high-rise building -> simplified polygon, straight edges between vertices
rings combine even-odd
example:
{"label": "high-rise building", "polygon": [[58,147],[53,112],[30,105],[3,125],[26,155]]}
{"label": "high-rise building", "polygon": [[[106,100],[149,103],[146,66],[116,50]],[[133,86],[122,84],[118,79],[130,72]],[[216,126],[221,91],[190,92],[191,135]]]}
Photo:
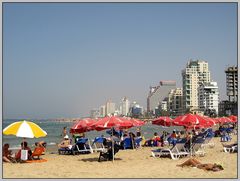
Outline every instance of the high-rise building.
{"label": "high-rise building", "polygon": [[106,115],[106,106],[104,105],[103,104],[100,108],[100,117],[105,117]]}
{"label": "high-rise building", "polygon": [[114,103],[110,100],[106,102],[106,110],[105,114],[107,115],[111,115],[115,113],[115,103]]}
{"label": "high-rise building", "polygon": [[229,67],[225,70],[226,76],[226,80],[227,96],[229,97],[229,101],[232,102],[237,102],[238,90],[238,71],[236,66],[231,66],[233,67]]}
{"label": "high-rise building", "polygon": [[160,84],[158,86],[154,87],[151,86],[150,89],[147,99],[147,111],[150,112],[154,113],[155,112],[155,108],[158,107],[161,102],[168,97],[168,95],[171,89],[175,89],[176,87],[176,81],[160,81]]}
{"label": "high-rise building", "polygon": [[217,82],[210,82],[208,83],[201,83],[201,84],[198,89],[199,106],[200,110],[208,114],[211,114],[211,112],[217,114],[218,114],[219,95],[218,86],[217,87]]}
{"label": "high-rise building", "polygon": [[183,95],[183,109],[186,110],[189,108],[191,110],[198,109],[198,88],[201,83],[206,83],[210,82],[210,72],[208,68],[208,63],[205,61],[199,61],[201,60],[193,61],[192,60],[188,62],[186,67],[183,71],[182,69],[182,75]]}
{"label": "high-rise building", "polygon": [[120,105],[120,114],[126,116],[128,115],[130,106],[130,101],[126,98],[128,97],[125,97],[121,100]]}
{"label": "high-rise building", "polygon": [[175,115],[179,115],[182,114],[183,110],[182,111],[183,101],[182,88],[175,88],[177,89],[172,89],[169,94],[168,97],[168,110],[169,110],[171,114]]}

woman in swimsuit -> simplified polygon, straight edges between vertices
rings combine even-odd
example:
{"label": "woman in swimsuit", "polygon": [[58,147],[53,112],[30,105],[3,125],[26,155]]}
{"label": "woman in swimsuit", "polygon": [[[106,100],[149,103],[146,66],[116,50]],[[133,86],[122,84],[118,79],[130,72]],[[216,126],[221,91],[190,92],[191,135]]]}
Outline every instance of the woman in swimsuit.
{"label": "woman in swimsuit", "polygon": [[197,168],[209,171],[211,170],[212,171],[218,171],[223,170],[223,167],[219,164],[213,163],[215,164],[206,163],[208,164],[203,164],[197,160],[193,158],[191,158],[189,159],[183,163],[179,165],[176,166],[180,166],[182,167],[186,166],[197,167]]}

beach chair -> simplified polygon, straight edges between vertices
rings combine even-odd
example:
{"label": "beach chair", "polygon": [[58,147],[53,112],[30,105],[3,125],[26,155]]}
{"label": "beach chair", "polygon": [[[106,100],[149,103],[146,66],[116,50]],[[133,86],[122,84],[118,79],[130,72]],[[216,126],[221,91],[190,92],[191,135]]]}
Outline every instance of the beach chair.
{"label": "beach chair", "polygon": [[136,138],[135,141],[135,148],[141,148],[141,144],[142,138],[140,137],[138,138]]}
{"label": "beach chair", "polygon": [[128,137],[124,139],[123,142],[123,149],[133,149],[132,143],[132,139]]}
{"label": "beach chair", "polygon": [[226,131],[221,137],[221,142],[226,142],[231,141],[232,138],[230,136]]}
{"label": "beach chair", "polygon": [[96,152],[100,151],[104,151],[106,149],[104,145],[104,138],[100,137],[96,137],[93,142],[92,144],[92,148],[94,152],[95,150]]}
{"label": "beach chair", "polygon": [[211,131],[209,132],[208,132],[206,136],[203,137],[204,141],[205,140],[203,144],[202,145],[204,148],[208,146],[209,148],[213,148],[215,146],[214,142],[211,142],[211,141],[215,134],[213,134],[215,133]]}
{"label": "beach chair", "polygon": [[70,147],[60,148],[58,150],[59,155],[75,155],[76,151],[75,153],[74,146],[70,145],[68,146]]}
{"label": "beach chair", "polygon": [[102,151],[100,151],[99,158],[98,157],[98,162],[101,162],[101,158],[103,158],[107,161],[113,160],[113,153],[114,155],[118,152],[119,152],[121,146],[115,143],[114,146],[114,154],[111,146],[110,146],[106,149]]}
{"label": "beach chair", "polygon": [[93,153],[93,150],[89,142],[88,138],[82,138],[78,139],[76,144],[75,145],[75,149],[76,153]]}
{"label": "beach chair", "polygon": [[233,153],[238,151],[238,144],[236,143],[230,146],[228,145],[223,145],[224,152],[229,153]]}
{"label": "beach chair", "polygon": [[155,157],[168,156],[172,156],[170,157],[174,160],[178,159],[183,156],[188,156],[189,154],[189,152],[187,152],[184,146],[186,142],[186,140],[184,139],[180,139],[182,140],[178,140],[175,145],[171,148],[166,148],[154,150],[152,152],[152,156]]}
{"label": "beach chair", "polygon": [[205,156],[206,153],[204,149],[205,139],[203,138],[199,138],[197,139],[192,143],[191,150],[189,150],[187,151],[192,153],[192,155]]}
{"label": "beach chair", "polygon": [[45,149],[44,147],[36,147],[33,152],[32,154],[32,158],[35,159],[36,156],[38,160],[39,158],[40,160],[40,156],[44,153]]}

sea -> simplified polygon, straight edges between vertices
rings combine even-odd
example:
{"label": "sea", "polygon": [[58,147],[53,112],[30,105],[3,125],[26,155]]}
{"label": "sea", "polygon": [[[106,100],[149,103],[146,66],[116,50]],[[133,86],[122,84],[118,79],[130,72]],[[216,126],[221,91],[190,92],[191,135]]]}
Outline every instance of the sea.
{"label": "sea", "polygon": [[[71,138],[71,134],[69,132],[70,128],[72,127],[74,123],[72,122],[64,122],[49,120],[30,120],[40,126],[43,130],[47,132],[47,136],[46,137],[36,138],[26,138],[26,142],[27,141],[29,146],[33,146],[35,142],[44,141],[47,143],[47,146],[52,146],[56,145],[61,142],[63,138],[61,135],[64,127],[67,127],[68,134]],[[180,131],[183,130],[183,127],[166,127],[155,125],[154,125],[150,122],[146,122],[146,124],[140,127],[141,132],[143,136],[147,139],[153,137],[154,132],[157,132],[160,136],[164,130],[170,133],[175,129]],[[2,138],[2,144],[9,143],[10,147],[10,149],[18,149],[20,148],[20,144],[23,140],[23,138],[20,138],[13,135],[3,135]],[[97,137],[103,135],[107,137],[109,136],[106,132],[106,130],[101,131],[97,131],[93,130],[95,131],[90,131],[85,133],[86,137],[90,139],[89,140],[93,141],[95,137]],[[13,119],[4,119],[2,125],[3,129],[12,123],[21,120]],[[132,132],[135,133],[138,127],[133,127],[129,129],[127,130]]]}

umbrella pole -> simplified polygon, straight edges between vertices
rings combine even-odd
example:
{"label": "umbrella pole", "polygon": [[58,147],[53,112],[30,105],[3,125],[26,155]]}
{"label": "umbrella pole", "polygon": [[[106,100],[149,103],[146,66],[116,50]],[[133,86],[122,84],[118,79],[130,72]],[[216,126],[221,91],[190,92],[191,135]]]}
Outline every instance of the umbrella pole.
{"label": "umbrella pole", "polygon": [[111,133],[112,139],[112,155],[113,157],[112,162],[114,162],[114,146],[113,133],[113,126],[112,129],[112,135]]}

